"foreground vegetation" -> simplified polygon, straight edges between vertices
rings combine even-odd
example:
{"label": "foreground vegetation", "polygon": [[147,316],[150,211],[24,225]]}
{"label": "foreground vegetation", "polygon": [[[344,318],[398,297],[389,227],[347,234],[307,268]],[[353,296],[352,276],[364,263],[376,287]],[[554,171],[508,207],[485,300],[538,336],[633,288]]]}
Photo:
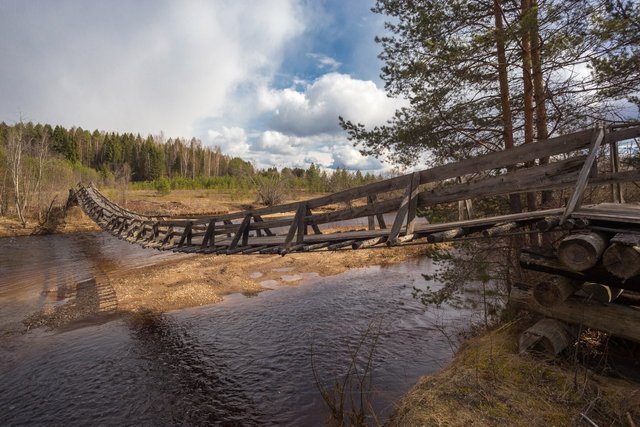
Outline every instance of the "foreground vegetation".
{"label": "foreground vegetation", "polygon": [[[529,355],[518,355],[518,335],[532,323],[530,319],[522,317],[514,321],[505,323],[483,335],[469,340],[461,347],[452,363],[437,374],[424,377],[400,403],[390,425],[395,426],[423,425],[427,426],[498,425],[537,426],[557,425],[618,425],[633,426],[640,418],[640,389],[638,383],[623,379],[620,375],[614,378],[600,374],[607,366],[607,338],[591,340],[591,345],[582,344],[567,351],[563,358],[552,361]],[[597,364],[587,367],[581,363],[586,360],[598,360]]]}

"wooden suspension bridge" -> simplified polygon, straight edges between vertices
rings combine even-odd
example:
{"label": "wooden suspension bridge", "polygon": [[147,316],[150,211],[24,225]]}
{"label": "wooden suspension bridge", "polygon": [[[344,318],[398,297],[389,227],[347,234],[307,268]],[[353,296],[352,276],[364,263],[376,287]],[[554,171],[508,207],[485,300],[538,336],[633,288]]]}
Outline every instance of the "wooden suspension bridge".
{"label": "wooden suspension bridge", "polygon": [[[189,253],[222,254],[282,254],[326,250],[353,249],[440,242],[479,237],[486,238],[514,234],[563,231],[566,235],[557,249],[545,252],[535,249],[524,249],[520,256],[521,267],[548,275],[536,284],[518,284],[513,289],[509,299],[532,310],[575,325],[581,318],[583,323],[640,342],[640,309],[591,307],[584,299],[572,303],[575,294],[589,288],[592,295],[611,303],[625,289],[640,293],[640,205],[622,203],[621,183],[640,181],[640,169],[621,170],[618,155],[618,143],[640,137],[640,123],[607,127],[601,126],[376,182],[313,199],[232,213],[200,217],[142,215],[126,209],[110,201],[92,184],[78,186],[70,191],[69,204],[78,203],[85,213],[106,231],[119,238],[151,248]],[[418,210],[435,205],[509,194],[570,189],[564,207],[450,222],[431,224],[418,221]],[[532,333],[523,335],[525,349],[542,340],[549,351],[556,353],[570,341],[558,341],[558,337],[570,337],[572,329],[558,322],[535,327]],[[581,202],[588,187],[610,185],[615,203],[583,206]],[[336,226],[354,220],[366,222],[366,229],[341,231]],[[598,159],[602,155],[609,158],[608,164]],[[585,316],[586,309],[594,312]]]}
{"label": "wooden suspension bridge", "polygon": [[[152,248],[192,253],[239,254],[303,252],[325,249],[353,248],[359,249],[385,245],[400,245],[415,242],[442,242],[477,233],[486,237],[509,233],[547,218],[549,229],[592,220],[600,226],[626,227],[640,222],[633,207],[627,206],[627,211],[600,206],[582,207],[579,202],[588,185],[616,185],[623,182],[640,181],[640,170],[621,171],[615,167],[605,173],[597,173],[596,158],[602,147],[640,136],[640,125],[612,129],[600,127],[481,156],[357,187],[314,199],[220,215],[203,217],[149,216],[130,211],[112,202],[93,185],[79,185],[70,191],[70,202],[77,202],[87,215],[108,232],[122,239]],[[566,207],[437,224],[421,224],[417,222],[417,210],[439,204],[499,195],[557,189],[575,188]],[[321,228],[365,217],[368,225],[366,230],[339,232],[322,232]],[[523,166],[542,158],[552,158],[548,163],[532,167]],[[456,182],[457,178],[472,175],[479,176],[462,183]],[[319,212],[331,205],[345,206],[330,212]],[[395,213],[394,220],[386,221],[385,214]]]}

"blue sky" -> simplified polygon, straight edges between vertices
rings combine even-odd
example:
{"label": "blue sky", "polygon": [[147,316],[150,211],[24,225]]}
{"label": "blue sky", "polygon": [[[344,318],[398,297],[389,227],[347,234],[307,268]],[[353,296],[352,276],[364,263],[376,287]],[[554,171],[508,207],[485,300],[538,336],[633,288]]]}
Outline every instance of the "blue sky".
{"label": "blue sky", "polygon": [[379,46],[372,39],[384,31],[384,18],[370,12],[374,0],[224,0],[196,1],[140,0],[136,1],[0,0],[0,120],[11,123],[20,119],[93,129],[198,138],[206,145],[219,145],[224,152],[253,161],[258,167],[308,166],[312,162],[327,168],[343,167],[380,172],[391,168],[377,159],[362,157],[338,126],[338,115],[370,125],[383,124],[404,101],[387,98],[380,80]]}

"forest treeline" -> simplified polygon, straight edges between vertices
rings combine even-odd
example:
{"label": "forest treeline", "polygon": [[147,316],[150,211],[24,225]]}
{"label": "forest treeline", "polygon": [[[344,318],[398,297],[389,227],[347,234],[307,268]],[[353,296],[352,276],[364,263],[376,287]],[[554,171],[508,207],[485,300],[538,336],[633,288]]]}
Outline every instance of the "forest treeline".
{"label": "forest treeline", "polygon": [[204,146],[199,139],[165,138],[162,134],[143,137],[139,134],[83,130],[79,127],[66,128],[58,126],[18,122],[12,125],[0,122],[0,216],[15,216],[25,225],[28,216],[42,218],[56,197],[62,198],[65,191],[80,181],[85,182],[93,181],[101,185],[130,187],[136,189],[154,189],[164,193],[181,189],[256,190],[261,202],[268,204],[277,203],[286,196],[286,191],[295,189],[316,192],[336,191],[380,179],[374,175],[340,169],[330,173],[313,164],[308,169],[292,168],[257,170],[249,161],[223,154],[219,147]]}

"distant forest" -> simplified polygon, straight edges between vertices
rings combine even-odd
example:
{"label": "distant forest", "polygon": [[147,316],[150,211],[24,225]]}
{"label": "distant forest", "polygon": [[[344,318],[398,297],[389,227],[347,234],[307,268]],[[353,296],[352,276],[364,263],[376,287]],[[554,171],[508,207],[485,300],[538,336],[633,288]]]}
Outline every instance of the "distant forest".
{"label": "distant forest", "polygon": [[[337,191],[381,179],[373,175],[339,169],[329,174],[313,163],[307,169],[290,168],[258,170],[248,161],[223,154],[219,147],[206,147],[198,139],[166,138],[161,135],[143,137],[139,134],[91,131],[76,127],[68,129],[64,127],[20,122],[12,126],[2,122],[0,126],[0,216],[16,215],[24,224],[27,216],[42,216],[55,193],[64,192],[78,182],[92,181],[105,186],[127,186],[136,189],[155,189],[162,193],[177,189],[186,189],[257,190],[259,195],[262,188],[268,185],[315,192]],[[265,199],[265,203],[278,202]]]}

